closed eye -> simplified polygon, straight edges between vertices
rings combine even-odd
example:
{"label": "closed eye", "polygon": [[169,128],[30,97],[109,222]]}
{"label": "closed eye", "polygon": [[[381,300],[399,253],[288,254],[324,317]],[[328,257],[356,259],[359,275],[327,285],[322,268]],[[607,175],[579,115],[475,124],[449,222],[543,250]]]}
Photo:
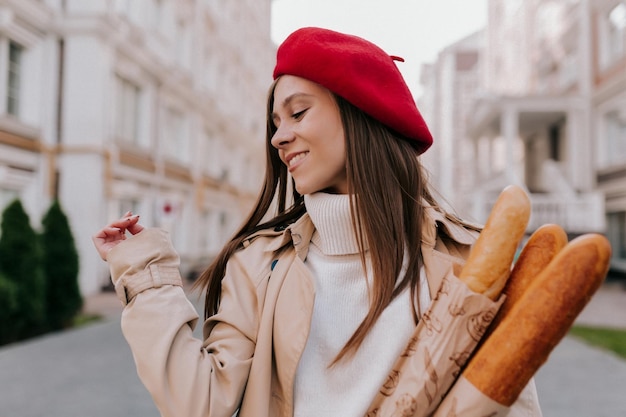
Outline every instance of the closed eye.
{"label": "closed eye", "polygon": [[300,119],[308,109],[304,109],[304,110],[294,113],[291,117],[296,120]]}

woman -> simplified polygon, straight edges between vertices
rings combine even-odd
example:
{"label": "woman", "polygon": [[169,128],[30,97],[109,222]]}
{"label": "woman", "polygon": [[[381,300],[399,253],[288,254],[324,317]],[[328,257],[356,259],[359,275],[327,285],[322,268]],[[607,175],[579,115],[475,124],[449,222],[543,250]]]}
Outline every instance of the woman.
{"label": "woman", "polygon": [[[143,228],[130,213],[99,231],[93,240],[102,258],[109,262],[115,287],[125,306],[121,327],[137,362],[138,373],[164,416],[230,416],[238,410],[240,416],[363,416],[410,338],[416,324],[438,292],[445,274],[466,257],[476,236],[475,230],[443,212],[431,196],[418,157],[433,141],[394,60],[378,47],[360,38],[318,28],[303,28],[291,34],[279,48],[267,109],[267,168],[264,187],[250,217],[196,283],[206,290],[204,342],[191,337],[198,318],[181,287],[177,256],[163,231]],[[532,382],[511,410],[510,415],[541,415]]]}

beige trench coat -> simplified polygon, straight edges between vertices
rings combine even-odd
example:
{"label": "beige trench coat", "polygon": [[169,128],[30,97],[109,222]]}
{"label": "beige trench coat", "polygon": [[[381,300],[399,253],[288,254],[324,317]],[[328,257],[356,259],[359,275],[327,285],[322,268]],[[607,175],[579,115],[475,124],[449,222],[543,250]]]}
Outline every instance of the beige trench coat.
{"label": "beige trench coat", "polygon": [[[157,229],[147,229],[114,247],[108,255],[112,279],[119,297],[125,305],[122,315],[122,331],[132,351],[138,374],[163,416],[181,417],[219,416],[230,417],[239,409],[239,415],[245,417],[284,417],[293,415],[293,392],[296,369],[307,339],[314,300],[314,288],[305,261],[314,226],[306,214],[285,230],[259,232],[246,241],[244,248],[233,255],[227,266],[219,312],[204,323],[204,341],[194,338],[192,332],[199,319],[195,309],[183,292],[179,270],[179,259],[165,232]],[[435,211],[428,209],[422,249],[431,298],[435,297],[444,277],[455,263],[463,263],[475,238],[475,234],[448,221]],[[532,381],[510,411],[509,416],[541,416],[534,386]],[[276,256],[283,249],[292,247],[296,249],[283,251],[281,257]]]}

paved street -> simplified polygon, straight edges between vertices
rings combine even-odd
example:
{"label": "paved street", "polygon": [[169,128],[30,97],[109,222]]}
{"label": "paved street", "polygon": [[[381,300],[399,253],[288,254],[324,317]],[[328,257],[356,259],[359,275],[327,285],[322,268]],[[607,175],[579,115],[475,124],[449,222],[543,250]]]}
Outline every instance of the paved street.
{"label": "paved street", "polygon": [[131,353],[121,333],[119,322],[112,319],[105,322],[87,326],[83,328],[47,336],[25,343],[3,348],[0,352],[0,417],[97,417],[130,416],[138,417],[159,415],[149,396],[136,376]]}
{"label": "paved street", "polygon": [[[0,348],[0,417],[158,417],[158,413],[136,375],[131,353],[121,334],[119,322],[120,306],[111,293],[89,299],[86,308],[106,313],[105,321],[78,329],[46,336],[28,342]],[[563,340],[537,375],[537,385],[545,417],[626,417],[626,362],[609,353],[588,346],[570,337]],[[607,323],[626,328],[626,292],[621,286],[607,285],[596,296],[580,317],[579,321],[597,324]],[[601,314],[607,314],[603,321]]]}
{"label": "paved street", "polygon": [[626,361],[606,352],[591,348],[578,340],[568,337],[562,341],[536,376],[537,387],[541,405],[545,417],[626,417]]}
{"label": "paved street", "polygon": [[144,417],[160,415],[136,375],[132,356],[121,333],[119,322],[112,319],[105,322],[87,326],[83,328],[40,338],[27,343],[6,347],[0,351],[0,417],[104,417],[123,416]]}

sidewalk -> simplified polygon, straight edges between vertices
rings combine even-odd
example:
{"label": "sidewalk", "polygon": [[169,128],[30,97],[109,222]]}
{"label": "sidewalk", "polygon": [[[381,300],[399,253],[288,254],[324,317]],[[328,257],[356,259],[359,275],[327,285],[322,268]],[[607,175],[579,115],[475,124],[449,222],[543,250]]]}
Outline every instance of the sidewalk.
{"label": "sidewalk", "polygon": [[[0,417],[114,417],[118,416],[155,417],[160,416],[137,376],[131,353],[121,333],[119,320],[123,309],[113,293],[104,293],[86,299],[85,308],[87,312],[102,314],[104,318],[101,322],[76,329],[49,335],[29,341],[0,348]],[[535,377],[544,417],[605,417],[626,416],[626,397],[623,390],[626,385],[626,362],[612,354],[589,346],[571,337],[566,337],[558,346]],[[578,319],[579,323],[626,328],[626,291],[623,284],[607,282],[598,292]],[[197,294],[193,293],[190,298],[199,310],[203,302],[197,300]],[[200,325],[195,334],[200,335]]]}
{"label": "sidewalk", "polygon": [[108,319],[101,322],[76,329],[48,335],[25,342],[0,348],[0,416],[5,417],[159,417],[158,412],[149,395],[137,377],[131,352],[122,336],[118,320]]}
{"label": "sidewalk", "polygon": [[626,361],[604,351],[592,348],[578,340],[571,337],[565,337],[552,353],[548,360],[538,372],[535,377],[536,384],[540,402],[544,417],[626,417],[626,397],[625,393],[626,379]]}
{"label": "sidewalk", "polygon": [[626,280],[614,280],[608,279],[600,288],[592,298],[589,303],[581,313],[577,319],[576,324],[604,327],[626,329]]}
{"label": "sidewalk", "polygon": [[[626,396],[623,391],[626,384],[626,360],[606,351],[592,347],[573,337],[566,337],[556,348],[535,377],[541,405],[545,417],[618,417],[626,416]],[[622,329],[626,329],[626,282],[608,279],[596,293],[577,319],[575,324]]]}

